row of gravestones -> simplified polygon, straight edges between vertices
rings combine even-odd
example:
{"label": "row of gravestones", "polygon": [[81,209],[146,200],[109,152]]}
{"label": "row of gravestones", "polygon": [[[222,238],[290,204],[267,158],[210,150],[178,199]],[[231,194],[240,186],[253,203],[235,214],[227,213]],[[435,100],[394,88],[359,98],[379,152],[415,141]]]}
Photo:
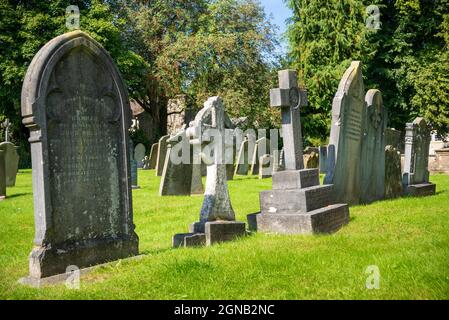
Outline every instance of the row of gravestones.
{"label": "row of gravestones", "polygon": [[0,143],[0,201],[6,199],[6,191],[7,187],[11,187],[15,186],[16,181],[16,177],[18,169],[19,160],[19,156],[17,152],[17,147],[13,143],[9,142],[9,135],[8,133],[10,124],[7,119],[2,125],[3,128],[5,128],[5,141]]}
{"label": "row of gravestones", "polygon": [[406,130],[405,153],[405,170],[401,174],[401,157],[399,152],[401,135],[398,130],[387,128],[388,115],[383,103],[382,95],[379,90],[368,90],[365,96],[361,62],[354,61],[343,76],[333,102],[331,134],[329,146],[321,148],[319,152],[322,160],[321,169],[326,173],[325,184],[334,184],[336,197],[349,204],[368,203],[378,200],[397,197],[404,194],[417,195],[427,195],[435,193],[435,185],[429,183],[428,158],[430,139],[430,132],[425,121],[421,118],[416,119],[413,123],[407,124]]}
{"label": "row of gravestones", "polygon": [[[21,282],[39,287],[43,278],[63,274],[69,266],[85,267],[137,255],[139,241],[133,220],[132,187],[137,186],[136,175],[138,165],[130,142],[128,130],[131,124],[131,113],[124,83],[112,59],[103,47],[84,32],[75,31],[60,36],[47,43],[34,58],[27,71],[22,90],[22,110],[23,122],[30,130],[35,221],[34,245],[30,257],[30,275]],[[318,169],[304,169],[300,108],[307,106],[307,92],[298,88],[296,71],[287,70],[279,72],[279,88],[270,91],[271,107],[281,108],[284,151],[281,156],[284,170],[273,173],[273,190],[260,193],[261,213],[248,215],[249,228],[258,231],[289,233],[319,233],[334,232],[349,222],[349,207],[339,196],[339,185],[320,185]],[[221,152],[213,152],[211,161],[207,163],[207,174],[204,198],[199,221],[192,224],[188,233],[178,234],[173,237],[173,247],[210,244],[230,240],[246,235],[246,223],[235,221],[235,214],[230,200],[227,182],[229,170]],[[226,115],[223,101],[217,96],[208,100],[187,129],[167,140],[168,148],[175,150],[180,138],[188,141],[187,148],[206,148],[215,142],[221,151],[233,147],[232,139],[205,139],[202,133],[213,128],[220,137],[226,137],[226,130],[233,130],[233,125]],[[351,161],[350,154],[357,152],[344,135],[354,136],[353,127],[342,131],[335,155],[335,166],[328,170],[338,177],[337,170],[346,170],[344,174],[351,176],[352,169],[339,164],[344,160]],[[348,84],[349,92],[341,97],[347,110],[333,123],[344,126],[356,107],[351,105],[359,100]],[[406,173],[407,181],[415,183],[420,179],[415,171]],[[411,138],[411,155],[416,151],[415,138]],[[162,170],[168,170],[168,160],[166,156]],[[414,169],[420,160],[414,159]],[[190,168],[201,171],[201,166]],[[159,151],[160,156],[170,154]]]}

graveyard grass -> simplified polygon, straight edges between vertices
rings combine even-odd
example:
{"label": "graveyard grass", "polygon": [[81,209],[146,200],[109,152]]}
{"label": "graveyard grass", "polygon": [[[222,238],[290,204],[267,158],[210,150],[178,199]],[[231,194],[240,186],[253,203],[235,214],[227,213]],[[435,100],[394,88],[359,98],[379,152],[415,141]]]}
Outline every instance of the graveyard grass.
{"label": "graveyard grass", "polygon": [[[154,171],[139,171],[139,183],[142,188],[133,192],[136,230],[140,238],[140,250],[143,255],[140,259],[116,262],[82,277],[80,290],[68,290],[63,284],[38,290],[21,286],[16,281],[28,273],[28,257],[34,237],[31,170],[18,173],[16,187],[8,189],[8,199],[0,203],[0,299],[449,299],[449,175],[433,175],[431,179],[437,186],[437,196],[425,198],[405,198],[375,203],[367,206],[351,207],[351,223],[334,235],[308,236],[297,236],[258,234],[236,241],[207,248],[175,250],[171,248],[171,238],[175,233],[186,232],[189,224],[198,219],[202,197],[158,197],[159,178],[155,177]],[[258,211],[260,191],[271,189],[271,179],[239,178],[229,183],[232,202],[238,219],[246,221],[246,214]],[[366,290],[367,266],[378,265],[381,275],[380,290]]]}

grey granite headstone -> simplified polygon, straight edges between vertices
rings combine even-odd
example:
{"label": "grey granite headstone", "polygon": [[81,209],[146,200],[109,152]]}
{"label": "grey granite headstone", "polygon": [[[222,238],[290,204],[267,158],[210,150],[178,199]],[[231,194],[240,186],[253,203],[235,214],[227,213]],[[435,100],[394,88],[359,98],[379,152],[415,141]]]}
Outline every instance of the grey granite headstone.
{"label": "grey granite headstone", "polygon": [[385,138],[384,134],[387,124],[387,114],[384,106],[381,91],[374,89],[368,91],[365,98],[366,106],[366,113],[364,129],[364,135],[362,143],[361,185],[360,201],[363,203],[370,203],[384,198],[385,192]]}
{"label": "grey granite headstone", "polygon": [[158,148],[156,166],[156,176],[162,176],[164,166],[165,162],[165,158],[167,153],[167,140],[171,137],[168,135],[161,137],[158,144]]}
{"label": "grey granite headstone", "polygon": [[[200,214],[200,221],[190,226],[190,234],[175,235],[172,243],[176,246],[188,246],[187,240],[196,235],[196,238],[201,238],[204,233],[206,240],[206,245],[210,245],[215,242],[226,241],[242,236],[245,229],[245,223],[235,221],[235,214],[231,204],[227,182],[227,176],[225,158],[226,143],[230,142],[225,139],[226,128],[234,128],[231,120],[226,116],[224,106],[220,97],[213,97],[208,99],[187,130],[187,135],[191,140],[192,143],[199,143],[203,148],[213,146],[212,159],[207,159],[207,169],[206,188],[203,203]],[[214,137],[209,136],[205,133],[213,131]]]}
{"label": "grey granite headstone", "polygon": [[426,122],[423,118],[418,118],[412,123],[407,123],[406,127],[405,146],[405,160],[403,174],[403,180],[404,192],[410,195],[417,196],[425,196],[435,194],[436,186],[429,181],[429,172],[428,168],[429,158],[429,151],[431,138],[430,131]]}
{"label": "grey granite headstone", "polygon": [[397,149],[390,145],[385,147],[385,198],[390,199],[400,197],[403,193],[402,177],[401,164],[401,154]]}
{"label": "grey granite headstone", "polygon": [[241,144],[236,161],[236,163],[234,175],[244,175],[244,176],[248,175],[249,169],[249,155],[248,151],[249,141],[246,137],[245,139]]}
{"label": "grey granite headstone", "polygon": [[0,201],[4,200],[6,197],[6,181],[5,162],[4,151],[0,150]]}
{"label": "grey granite headstone", "polygon": [[339,85],[338,90],[333,101],[330,143],[335,146],[335,159],[336,163],[334,168],[328,168],[329,171],[326,177],[326,181],[334,185],[336,196],[339,201],[351,204],[355,204],[359,203],[361,188],[361,155],[363,132],[365,113],[365,95],[362,74],[362,63],[359,61],[354,61],[344,74]]}
{"label": "grey granite headstone", "polygon": [[136,160],[138,169],[139,168],[143,168],[143,161],[146,154],[146,150],[145,146],[141,143],[140,143],[136,145],[134,149],[134,159]]}
{"label": "grey granite headstone", "polygon": [[258,175],[259,173],[259,166],[260,168],[259,162],[260,158],[264,156],[265,155],[270,154],[270,141],[266,137],[262,137],[256,141],[254,150],[251,158],[252,158],[251,164],[250,175]]}
{"label": "grey granite headstone", "polygon": [[349,223],[349,212],[348,205],[339,203],[335,199],[332,185],[320,186],[319,169],[296,169],[304,167],[302,149],[302,136],[300,128],[300,106],[307,106],[307,93],[297,88],[296,71],[287,70],[279,72],[279,81],[281,89],[271,90],[271,107],[282,107],[283,119],[283,135],[286,160],[286,171],[273,173],[273,190],[260,192],[260,204],[261,212],[248,215],[248,222],[250,229],[255,231],[291,234],[299,233],[304,234],[335,232],[344,225]]}
{"label": "grey granite headstone", "polygon": [[183,130],[173,137],[167,140],[167,154],[165,158],[165,162],[160,186],[159,195],[162,196],[191,195],[192,172],[193,166],[190,158],[191,154],[188,155],[186,161],[182,161],[183,153],[190,153],[190,146],[185,130]]}
{"label": "grey granite headstone", "polygon": [[319,149],[319,165],[320,173],[322,174],[326,174],[327,172],[327,163],[328,151],[327,146],[320,146]]}
{"label": "grey granite headstone", "polygon": [[156,169],[157,167],[157,160],[159,145],[160,144],[156,143],[152,145],[150,153],[150,169]]}
{"label": "grey granite headstone", "polygon": [[23,84],[22,97],[22,109],[23,123],[30,129],[35,221],[35,232],[34,245],[30,257],[30,275],[22,282],[37,284],[42,278],[65,273],[68,266],[87,267],[138,254],[138,238],[134,230],[129,159],[128,130],[131,124],[129,100],[124,83],[112,58],[102,46],[84,32],[74,31],[53,39],[42,48],[30,64]]}
{"label": "grey granite headstone", "polygon": [[17,151],[17,147],[13,144],[9,142],[0,143],[0,150],[4,151],[5,162],[6,180],[6,186],[11,187],[15,186],[17,171],[18,171],[19,157]]}
{"label": "grey granite headstone", "polygon": [[273,173],[274,159],[274,157],[268,154],[267,154],[259,158],[259,169],[258,171],[259,175],[259,179],[264,179],[272,177]]}

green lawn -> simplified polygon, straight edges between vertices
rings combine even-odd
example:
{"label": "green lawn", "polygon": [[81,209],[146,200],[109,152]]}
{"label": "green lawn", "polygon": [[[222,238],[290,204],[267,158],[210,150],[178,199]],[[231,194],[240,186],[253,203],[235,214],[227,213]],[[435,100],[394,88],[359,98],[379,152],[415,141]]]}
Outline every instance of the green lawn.
{"label": "green lawn", "polygon": [[[8,199],[0,203],[0,299],[238,299],[449,299],[449,176],[432,176],[432,181],[437,183],[437,196],[425,198],[406,198],[376,203],[368,206],[350,207],[351,223],[334,235],[310,236],[291,236],[259,234],[236,241],[207,248],[174,250],[170,247],[172,234],[188,231],[188,225],[198,219],[202,197],[158,197],[159,178],[154,177],[154,171],[139,171],[139,183],[143,188],[134,192],[134,215],[140,242],[140,252],[144,255],[143,259],[117,262],[98,269],[82,278],[81,290],[70,290],[61,285],[40,289],[31,289],[17,284],[17,280],[28,274],[28,258],[34,234],[31,174],[30,170],[19,172],[16,187],[8,189]],[[233,206],[239,220],[246,220],[246,214],[257,212],[259,192],[271,188],[271,180],[260,181],[253,178],[238,178],[229,183]],[[376,265],[381,269],[380,290],[366,290],[366,267]]]}

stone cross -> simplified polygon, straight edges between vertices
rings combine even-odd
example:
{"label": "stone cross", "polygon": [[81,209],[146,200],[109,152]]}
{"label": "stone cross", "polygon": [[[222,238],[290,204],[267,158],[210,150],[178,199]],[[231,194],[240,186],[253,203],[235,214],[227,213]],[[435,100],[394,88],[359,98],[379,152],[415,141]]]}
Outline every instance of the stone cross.
{"label": "stone cross", "polygon": [[304,169],[302,136],[300,118],[300,108],[306,106],[307,106],[307,92],[300,89],[297,82],[297,72],[293,70],[283,70],[278,72],[279,80],[279,88],[273,89],[270,90],[270,103],[271,107],[280,107],[282,114],[282,128],[285,153],[285,170],[299,170]]}
{"label": "stone cross", "polygon": [[2,124],[1,126],[5,129],[5,142],[9,142],[9,129],[11,125],[10,121],[8,120],[10,119],[6,119]]}

